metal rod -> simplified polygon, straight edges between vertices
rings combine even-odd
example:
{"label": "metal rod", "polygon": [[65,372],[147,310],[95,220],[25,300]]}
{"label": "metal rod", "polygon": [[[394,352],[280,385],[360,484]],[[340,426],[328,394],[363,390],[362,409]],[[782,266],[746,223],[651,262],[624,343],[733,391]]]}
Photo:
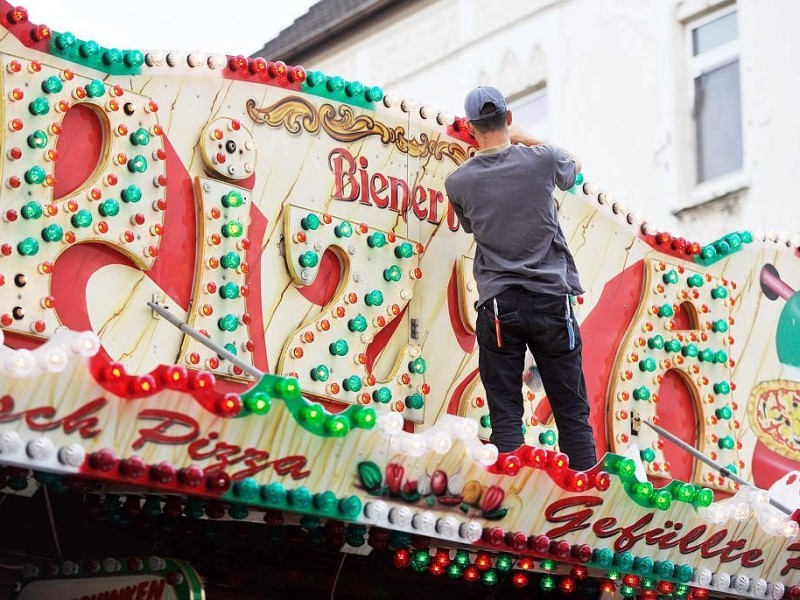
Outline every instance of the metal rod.
{"label": "metal rod", "polygon": [[245,362],[224,348],[182,321],[168,310],[168,308],[156,302],[148,301],[147,304],[151,309],[155,311],[167,321],[194,339],[198,341],[226,360],[239,367],[252,376],[259,378],[265,374],[253,366]]}
{"label": "metal rod", "polygon": [[[723,476],[731,480],[740,485],[760,489],[737,475],[725,467],[718,463],[667,430],[647,420],[642,421],[658,433],[688,452],[701,461],[718,471]],[[768,502],[774,507],[788,515],[792,515],[794,511],[784,505],[780,502],[770,497]]]}

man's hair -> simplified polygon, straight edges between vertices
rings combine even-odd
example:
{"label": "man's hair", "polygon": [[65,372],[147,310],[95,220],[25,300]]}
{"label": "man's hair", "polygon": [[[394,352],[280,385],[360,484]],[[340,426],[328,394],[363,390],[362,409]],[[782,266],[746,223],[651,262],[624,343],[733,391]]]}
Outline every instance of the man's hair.
{"label": "man's hair", "polygon": [[[507,116],[507,112],[501,112],[499,114],[476,121],[471,121],[473,127],[478,131],[482,133],[493,132],[501,130],[506,126]],[[489,114],[495,112],[497,109],[493,103],[487,102],[481,109],[481,114]]]}

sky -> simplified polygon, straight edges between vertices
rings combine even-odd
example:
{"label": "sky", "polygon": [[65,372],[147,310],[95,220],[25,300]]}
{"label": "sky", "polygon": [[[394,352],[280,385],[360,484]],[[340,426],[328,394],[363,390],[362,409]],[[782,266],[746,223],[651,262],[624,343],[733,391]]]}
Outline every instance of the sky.
{"label": "sky", "polygon": [[305,13],[316,0],[191,0],[141,0],[130,2],[115,2],[107,0],[20,0],[20,5],[27,9],[30,21],[35,24],[43,24],[60,33],[69,31],[81,40],[93,40],[102,46],[122,49],[157,50],[177,50],[236,55],[250,55]]}

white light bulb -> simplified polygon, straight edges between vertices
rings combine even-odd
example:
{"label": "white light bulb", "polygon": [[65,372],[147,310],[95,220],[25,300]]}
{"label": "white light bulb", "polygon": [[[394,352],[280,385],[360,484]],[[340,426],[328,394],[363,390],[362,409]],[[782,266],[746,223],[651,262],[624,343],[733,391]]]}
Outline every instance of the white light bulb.
{"label": "white light bulb", "polygon": [[97,335],[90,331],[86,331],[78,334],[73,337],[70,345],[73,352],[81,356],[90,357],[96,355],[100,348],[100,341]]}
{"label": "white light bulb", "polygon": [[738,522],[744,522],[749,518],[750,514],[750,507],[747,503],[741,502],[735,504],[732,513],[733,519]]}
{"label": "white light bulb", "polygon": [[726,573],[722,572],[723,573],[716,573],[712,578],[712,584],[716,589],[721,590],[727,590],[730,586],[731,580],[730,576]]}
{"label": "white light bulb", "polygon": [[459,528],[459,535],[463,538],[470,542],[476,542],[481,538],[483,529],[482,524],[477,521],[469,521],[471,522],[461,524]]}
{"label": "white light bulb", "polygon": [[471,419],[461,418],[452,425],[452,432],[458,437],[462,439],[473,439],[477,437],[479,430],[479,426],[477,422]]}
{"label": "white light bulb", "polygon": [[429,533],[433,531],[436,521],[436,517],[432,512],[424,511],[424,512],[415,514],[412,519],[412,527],[424,533]]}
{"label": "white light bulb", "polygon": [[367,518],[373,521],[382,521],[385,519],[388,512],[388,506],[386,502],[381,500],[367,502],[364,508],[364,513]]}
{"label": "white light bulb", "polygon": [[413,512],[409,507],[403,506],[401,507],[397,507],[390,509],[388,518],[391,523],[401,528],[407,528],[410,524],[413,516]]}
{"label": "white light bulb", "polygon": [[439,518],[436,523],[436,531],[441,535],[447,537],[454,537],[458,531],[459,523],[457,519],[453,516],[449,516],[444,518]]}
{"label": "white light bulb", "polygon": [[86,454],[84,449],[79,443],[72,443],[67,446],[61,448],[58,453],[58,458],[61,463],[67,466],[74,467],[78,467],[82,465],[85,459]]}
{"label": "white light bulb", "polygon": [[485,466],[490,466],[496,463],[499,454],[496,446],[492,444],[483,444],[476,450],[474,455],[476,461]]}
{"label": "white light bulb", "polygon": [[37,352],[37,357],[39,366],[46,371],[54,373],[59,373],[64,371],[68,364],[68,355],[64,348],[57,346],[43,348]]}
{"label": "white light bulb", "polygon": [[22,447],[23,443],[20,435],[15,431],[6,431],[0,435],[0,455],[9,455],[18,452]]}
{"label": "white light bulb", "polygon": [[35,460],[41,461],[46,460],[55,454],[55,447],[52,441],[48,437],[43,436],[29,441],[26,447],[26,451],[29,457]]}
{"label": "white light bulb", "polygon": [[704,587],[708,586],[711,581],[712,577],[712,571],[708,568],[703,568],[701,569],[695,570],[696,578],[696,582],[699,586]]}
{"label": "white light bulb", "polygon": [[402,416],[398,413],[392,412],[387,412],[380,415],[377,419],[377,425],[380,430],[386,433],[393,434],[401,431],[404,423]]}
{"label": "white light bulb", "polygon": [[785,585],[781,582],[776,582],[769,585],[769,595],[772,600],[780,600],[784,597],[785,591]]}
{"label": "white light bulb", "polygon": [[431,450],[432,450],[438,454],[446,454],[452,447],[452,439],[449,434],[442,432],[437,432],[428,436],[428,444]]}
{"label": "white light bulb", "polygon": [[145,60],[147,65],[153,67],[157,67],[162,65],[164,61],[164,56],[162,52],[158,51],[155,51],[146,53]]}
{"label": "white light bulb", "polygon": [[36,365],[36,360],[32,352],[26,349],[20,349],[12,352],[4,361],[4,368],[7,373],[13,376],[24,377],[33,373]]}
{"label": "white light bulb", "polygon": [[796,521],[792,520],[787,520],[783,525],[782,535],[789,539],[793,539],[797,538],[800,533],[800,526]]}

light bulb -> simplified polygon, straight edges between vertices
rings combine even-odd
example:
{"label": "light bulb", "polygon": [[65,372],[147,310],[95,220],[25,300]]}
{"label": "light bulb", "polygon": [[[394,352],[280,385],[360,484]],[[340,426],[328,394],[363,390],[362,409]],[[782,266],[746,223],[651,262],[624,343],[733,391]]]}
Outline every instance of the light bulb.
{"label": "light bulb", "polygon": [[459,535],[468,541],[473,543],[478,541],[481,537],[483,528],[481,523],[473,520],[466,523],[462,523],[459,527]]}
{"label": "light bulb", "polygon": [[441,535],[447,537],[454,537],[458,531],[459,523],[457,519],[453,516],[449,516],[444,518],[439,518],[436,522],[436,531]]}
{"label": "light bulb", "polygon": [[73,443],[61,448],[58,453],[58,458],[61,463],[67,466],[76,468],[82,465],[85,459],[86,454],[84,449],[79,443]]}
{"label": "light bulb", "polygon": [[72,351],[78,355],[88,357],[96,355],[100,348],[100,341],[97,335],[90,331],[86,331],[76,334],[72,339],[70,345]]}
{"label": "light bulb", "polygon": [[437,432],[428,436],[428,447],[438,454],[445,454],[452,448],[452,440],[451,436],[443,432]]}
{"label": "light bulb", "polygon": [[483,444],[474,451],[473,456],[476,461],[485,466],[490,466],[496,463],[499,454],[496,446],[492,444]]}
{"label": "light bulb", "polygon": [[382,431],[389,434],[393,434],[402,430],[403,424],[403,417],[398,413],[392,412],[388,412],[380,415],[377,420],[377,426]]}
{"label": "light bulb", "polygon": [[52,441],[48,437],[42,436],[33,440],[29,441],[26,447],[26,451],[29,457],[35,460],[41,461],[46,460],[52,456],[55,452],[55,447]]}
{"label": "light bulb", "polygon": [[36,361],[32,352],[26,349],[20,349],[12,352],[4,361],[4,369],[8,374],[19,377],[24,377],[30,375],[34,370],[36,365]]}
{"label": "light bulb", "polygon": [[436,521],[436,517],[432,512],[424,511],[413,516],[412,521],[412,527],[424,533],[429,533],[433,531]]}
{"label": "light bulb", "polygon": [[49,372],[58,373],[63,372],[66,368],[68,364],[68,356],[66,351],[60,346],[53,346],[44,348],[37,353],[38,363],[41,368]]}
{"label": "light bulb", "polygon": [[461,418],[452,425],[452,432],[458,437],[462,439],[473,439],[477,437],[479,430],[479,426],[477,422],[471,419]]}
{"label": "light bulb", "polygon": [[381,500],[367,502],[364,508],[364,512],[367,519],[374,521],[382,521],[385,519],[388,512],[388,506],[386,502]]}
{"label": "light bulb", "polygon": [[389,521],[393,524],[401,528],[405,528],[410,525],[413,514],[412,510],[408,507],[403,506],[390,509],[388,516]]}
{"label": "light bulb", "polygon": [[16,453],[22,446],[22,440],[19,434],[15,431],[7,431],[0,435],[0,455],[7,455]]}

